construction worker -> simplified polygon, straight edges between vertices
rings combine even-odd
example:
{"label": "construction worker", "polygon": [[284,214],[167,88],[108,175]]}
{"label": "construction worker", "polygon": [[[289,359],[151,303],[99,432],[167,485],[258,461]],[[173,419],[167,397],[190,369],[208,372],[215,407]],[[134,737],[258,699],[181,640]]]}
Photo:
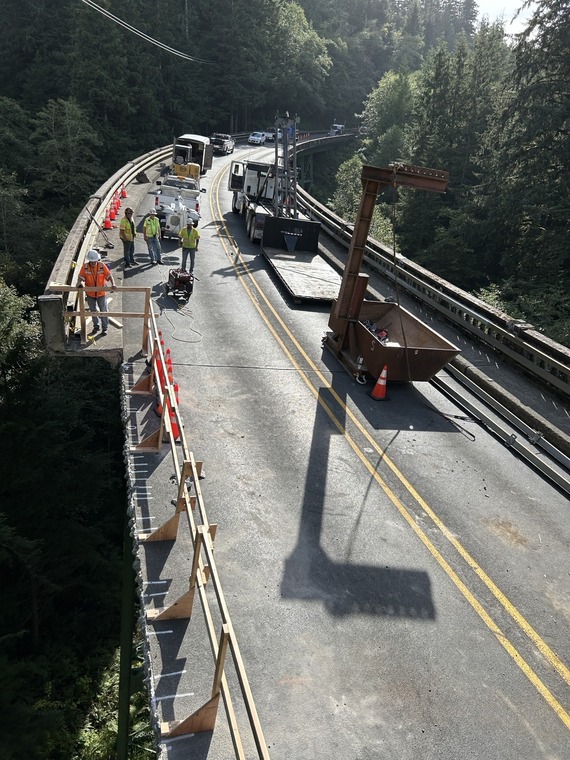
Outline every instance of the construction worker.
{"label": "construction worker", "polygon": [[123,218],[121,218],[119,235],[123,243],[124,261],[124,267],[129,268],[136,263],[134,256],[134,242],[136,235],[135,225],[133,219],[133,208],[127,207]]}
{"label": "construction worker", "polygon": [[[89,250],[87,254],[87,260],[83,265],[79,274],[79,286],[103,288],[108,281],[113,289],[116,287],[111,273],[107,265],[101,262],[101,257],[98,251],[94,250]],[[107,296],[106,291],[92,291],[85,294],[92,315],[93,327],[90,335],[96,334],[99,330],[99,320],[97,316],[97,308],[102,313],[101,317],[102,329],[101,338],[107,334],[108,324],[108,317],[103,316],[108,310]]]}
{"label": "construction worker", "polygon": [[156,210],[152,208],[149,213],[143,224],[143,236],[148,248],[151,264],[162,264],[161,254],[160,233],[160,223],[156,214]]}
{"label": "construction worker", "polygon": [[197,219],[193,222],[189,220],[186,227],[181,230],[179,234],[182,245],[182,269],[185,271],[189,255],[190,259],[190,273],[192,273],[195,265],[195,255],[197,250],[200,237],[200,233],[197,228],[198,223]]}

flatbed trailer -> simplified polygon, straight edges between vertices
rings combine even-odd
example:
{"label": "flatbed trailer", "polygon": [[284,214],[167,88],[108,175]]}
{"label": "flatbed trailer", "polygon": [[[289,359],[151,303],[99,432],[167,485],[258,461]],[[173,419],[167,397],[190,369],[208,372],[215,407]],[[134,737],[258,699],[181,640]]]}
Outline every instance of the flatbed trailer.
{"label": "flatbed trailer", "polygon": [[318,242],[320,223],[309,220],[268,216],[264,224],[261,251],[295,303],[306,301],[326,301],[331,302],[338,297],[341,281],[339,273],[321,257],[318,251]]}
{"label": "flatbed trailer", "polygon": [[302,251],[290,255],[287,251],[262,246],[263,254],[295,303],[299,303],[303,301],[323,301],[332,302],[338,295],[342,278],[318,253]]}

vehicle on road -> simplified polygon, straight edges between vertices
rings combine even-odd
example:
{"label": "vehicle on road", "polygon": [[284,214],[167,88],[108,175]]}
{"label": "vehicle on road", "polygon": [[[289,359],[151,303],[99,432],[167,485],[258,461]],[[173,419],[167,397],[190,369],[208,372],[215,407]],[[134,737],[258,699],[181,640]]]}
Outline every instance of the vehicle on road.
{"label": "vehicle on road", "polygon": [[211,143],[213,147],[214,154],[223,155],[228,155],[234,152],[235,142],[231,135],[224,133],[213,133],[210,138]]}
{"label": "vehicle on road", "polygon": [[[190,177],[183,177],[175,175],[167,175],[162,181],[158,181],[157,185],[163,185],[167,187],[172,187],[181,189],[200,190],[200,180]],[[204,188],[201,192],[205,192]]]}
{"label": "vehicle on road", "polygon": [[164,184],[160,184],[156,194],[155,204],[157,216],[161,227],[161,237],[177,237],[181,229],[186,225],[189,220],[193,222],[201,218],[200,209],[200,194],[206,190],[193,189],[186,187],[178,187]]}
{"label": "vehicle on road", "polygon": [[265,133],[257,131],[253,132],[249,135],[248,142],[249,144],[253,144],[262,145],[265,143],[266,139]]}
{"label": "vehicle on road", "polygon": [[277,134],[277,140],[282,140],[283,134],[281,129],[270,128],[264,132],[265,137],[266,141],[274,142]]}
{"label": "vehicle on road", "polygon": [[180,232],[189,224],[200,219],[200,214],[194,210],[188,209],[181,200],[176,200],[173,204],[161,208],[157,215],[159,219],[161,230],[161,239],[171,238],[178,239]]}
{"label": "vehicle on road", "polygon": [[192,134],[185,134],[175,139],[173,146],[172,161],[172,172],[178,176],[187,176],[197,178],[206,174],[207,171],[212,168],[213,154],[213,146],[210,141],[210,138],[200,135]]}

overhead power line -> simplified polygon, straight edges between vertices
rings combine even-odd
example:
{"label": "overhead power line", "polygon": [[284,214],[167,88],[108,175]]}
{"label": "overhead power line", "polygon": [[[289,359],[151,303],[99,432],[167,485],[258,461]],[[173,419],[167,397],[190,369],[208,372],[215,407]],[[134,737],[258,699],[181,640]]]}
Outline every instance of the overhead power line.
{"label": "overhead power line", "polygon": [[215,62],[195,57],[194,57],[173,48],[153,38],[117,17],[91,0],[80,0],[85,4],[108,18],[115,23],[124,28],[128,31],[136,35],[169,53],[189,61],[210,64]]}

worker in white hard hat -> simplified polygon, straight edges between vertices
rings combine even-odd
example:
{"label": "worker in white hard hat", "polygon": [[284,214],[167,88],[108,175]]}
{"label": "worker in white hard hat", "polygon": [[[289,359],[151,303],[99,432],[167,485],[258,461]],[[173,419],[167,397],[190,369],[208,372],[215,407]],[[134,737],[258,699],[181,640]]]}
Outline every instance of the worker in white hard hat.
{"label": "worker in white hard hat", "polygon": [[[107,265],[101,262],[101,256],[97,250],[92,249],[88,251],[85,262],[82,267],[79,274],[79,285],[89,288],[103,288],[108,281],[113,289],[116,287],[113,277],[110,270]],[[93,328],[90,334],[94,335],[100,330],[97,308],[101,313],[102,337],[107,334],[108,324],[108,317],[104,315],[108,312],[107,292],[98,290],[96,291],[87,291],[85,295],[92,315]]]}
{"label": "worker in white hard hat", "polygon": [[162,264],[161,254],[160,233],[160,223],[153,206],[143,224],[143,235],[147,245],[151,264]]}

